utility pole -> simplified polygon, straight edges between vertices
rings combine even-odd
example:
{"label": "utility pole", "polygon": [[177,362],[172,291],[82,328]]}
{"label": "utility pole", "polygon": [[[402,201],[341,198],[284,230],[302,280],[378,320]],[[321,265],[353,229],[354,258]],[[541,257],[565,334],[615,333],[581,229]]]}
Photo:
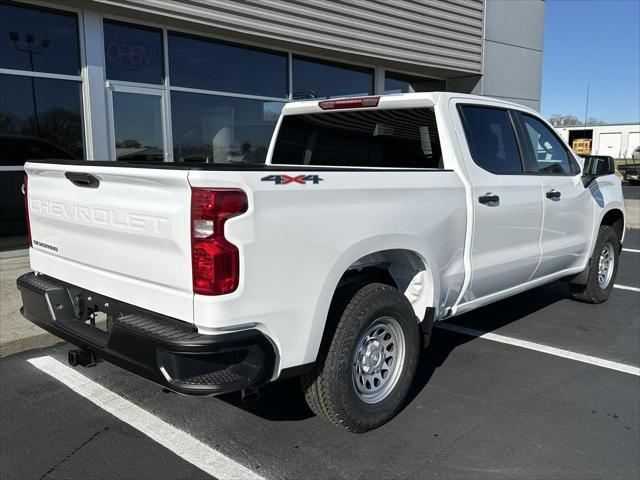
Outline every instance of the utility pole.
{"label": "utility pole", "polygon": [[588,84],[587,87],[586,102],[585,111],[585,115],[584,126],[586,132],[587,120],[588,116],[587,118],[589,100],[589,96],[590,84]]}
{"label": "utility pole", "polygon": [[[37,42],[36,42],[33,34],[29,33],[26,34],[24,43],[20,43],[20,36],[18,32],[9,32],[10,41],[12,41],[17,51],[28,52],[31,71],[35,71],[33,54],[44,54],[51,42],[47,39]],[[36,130],[39,137],[41,137],[39,115],[36,98],[36,90],[35,77],[31,75],[31,90],[34,113],[34,118],[36,126]]]}

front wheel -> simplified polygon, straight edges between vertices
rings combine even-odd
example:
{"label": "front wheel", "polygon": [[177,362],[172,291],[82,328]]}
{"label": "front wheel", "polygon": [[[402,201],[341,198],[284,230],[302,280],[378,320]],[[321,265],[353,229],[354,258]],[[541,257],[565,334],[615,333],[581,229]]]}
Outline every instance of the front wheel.
{"label": "front wheel", "polygon": [[593,254],[586,268],[589,270],[586,284],[582,285],[571,284],[571,293],[574,299],[586,303],[602,303],[608,299],[613,288],[618,266],[620,250],[620,243],[617,235],[611,227],[604,225],[600,227]]}
{"label": "front wheel", "polygon": [[302,382],[307,402],[314,413],[352,432],[362,433],[384,424],[396,415],[404,403],[416,370],[420,349],[420,334],[418,320],[409,301],[396,288],[373,282],[353,292],[351,288],[338,293],[331,311],[329,322],[336,325],[335,334],[320,353],[316,369],[304,376]]}

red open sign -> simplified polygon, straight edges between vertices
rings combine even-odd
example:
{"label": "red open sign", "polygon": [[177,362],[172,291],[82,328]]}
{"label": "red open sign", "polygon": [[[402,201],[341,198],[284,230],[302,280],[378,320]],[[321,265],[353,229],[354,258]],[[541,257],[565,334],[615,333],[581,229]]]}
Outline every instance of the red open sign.
{"label": "red open sign", "polygon": [[153,48],[142,45],[115,41],[109,44],[107,48],[107,56],[110,61],[119,62],[125,62],[134,65],[152,65]]}

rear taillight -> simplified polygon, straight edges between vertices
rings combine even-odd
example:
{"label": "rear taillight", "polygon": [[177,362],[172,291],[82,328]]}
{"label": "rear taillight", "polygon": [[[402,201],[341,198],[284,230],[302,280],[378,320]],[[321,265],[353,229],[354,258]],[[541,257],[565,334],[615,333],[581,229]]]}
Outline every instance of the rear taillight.
{"label": "rear taillight", "polygon": [[225,222],[230,218],[246,212],[248,207],[246,194],[242,190],[228,189],[215,189],[192,188],[191,209],[192,274],[194,293],[202,295],[220,295],[230,293],[237,289],[239,282],[239,252],[237,247],[229,242],[225,237]]}
{"label": "rear taillight", "polygon": [[361,97],[319,101],[318,106],[323,110],[345,109],[350,108],[377,107],[379,102],[380,96],[373,96],[371,97]]}
{"label": "rear taillight", "polygon": [[30,223],[29,213],[28,200],[28,177],[25,173],[23,187],[24,200],[25,210],[25,214],[27,233],[27,242],[30,248],[32,245],[32,241]]}

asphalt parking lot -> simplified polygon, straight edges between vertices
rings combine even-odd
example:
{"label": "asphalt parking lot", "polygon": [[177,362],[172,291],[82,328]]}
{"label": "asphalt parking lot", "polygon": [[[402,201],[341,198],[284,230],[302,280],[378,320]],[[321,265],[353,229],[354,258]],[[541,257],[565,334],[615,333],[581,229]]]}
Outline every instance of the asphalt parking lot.
{"label": "asphalt parking lot", "polygon": [[[615,288],[608,303],[593,306],[570,301],[565,285],[559,281],[451,320],[447,329],[437,328],[430,348],[424,352],[409,403],[396,419],[381,428],[363,435],[348,434],[311,415],[295,380],[273,384],[263,390],[260,402],[245,405],[236,394],[217,398],[192,398],[164,392],[158,387],[106,363],[67,376],[65,344],[0,359],[0,478],[27,478],[212,478],[259,476],[266,478],[576,478],[606,478],[637,479],[640,475],[640,230],[628,231],[616,284],[633,289]],[[46,365],[61,366],[57,379],[28,362],[44,357]],[[461,327],[500,336],[483,339],[449,330]],[[558,356],[556,348],[576,358]],[[141,423],[150,429],[143,434],[138,428]],[[164,446],[156,440],[164,434]],[[615,369],[621,364],[630,371]]]}

